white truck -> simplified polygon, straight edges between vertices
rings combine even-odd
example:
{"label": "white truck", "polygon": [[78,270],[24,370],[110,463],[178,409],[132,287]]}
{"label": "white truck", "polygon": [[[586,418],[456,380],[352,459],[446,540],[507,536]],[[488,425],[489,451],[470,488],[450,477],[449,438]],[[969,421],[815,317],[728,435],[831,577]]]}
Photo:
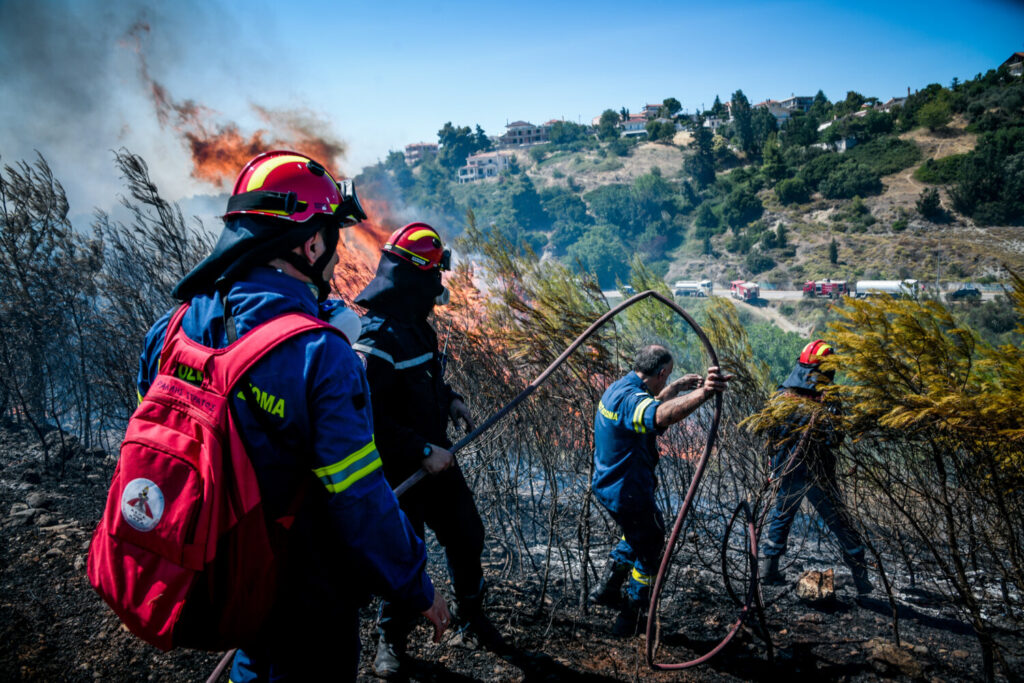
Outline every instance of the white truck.
{"label": "white truck", "polygon": [[872,280],[858,281],[855,286],[856,298],[865,298],[869,296],[886,294],[897,297],[917,298],[920,288],[918,281],[914,279],[905,279],[903,280]]}
{"label": "white truck", "polygon": [[685,281],[681,280],[674,283],[672,288],[674,296],[687,297],[708,297],[712,295],[713,287],[712,281],[706,279],[698,281]]}

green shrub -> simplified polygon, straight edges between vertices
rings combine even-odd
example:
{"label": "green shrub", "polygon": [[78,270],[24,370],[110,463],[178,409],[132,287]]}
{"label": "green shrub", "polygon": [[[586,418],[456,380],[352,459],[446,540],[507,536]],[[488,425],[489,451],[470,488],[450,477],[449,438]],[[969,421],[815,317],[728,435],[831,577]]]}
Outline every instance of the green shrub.
{"label": "green shrub", "polygon": [[879,176],[866,165],[856,162],[848,162],[833,170],[821,183],[819,188],[823,196],[830,198],[850,198],[856,196],[866,196],[878,194],[882,191],[882,186]]}
{"label": "green shrub", "polygon": [[798,203],[803,203],[809,200],[810,196],[810,192],[804,180],[797,178],[791,178],[780,181],[775,187],[775,191],[778,201],[784,205]]}
{"label": "green shrub", "polygon": [[895,136],[887,135],[857,146],[846,153],[848,158],[865,166],[877,175],[882,176],[892,174],[909,167],[920,160],[920,150],[914,142],[907,140],[902,140]]}
{"label": "green shrub", "polygon": [[913,177],[920,182],[931,184],[950,184],[956,182],[959,171],[966,154],[947,156],[937,160],[929,158],[914,172]]}
{"label": "green shrub", "polygon": [[747,254],[744,262],[748,270],[754,275],[758,274],[771,269],[775,266],[775,261],[769,256],[760,252],[752,251]]}

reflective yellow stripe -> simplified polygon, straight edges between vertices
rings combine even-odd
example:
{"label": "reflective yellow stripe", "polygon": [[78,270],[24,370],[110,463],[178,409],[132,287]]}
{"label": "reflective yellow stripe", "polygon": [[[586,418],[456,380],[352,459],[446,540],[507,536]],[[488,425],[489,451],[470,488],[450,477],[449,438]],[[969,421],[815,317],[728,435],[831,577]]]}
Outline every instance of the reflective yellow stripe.
{"label": "reflective yellow stripe", "polygon": [[650,585],[652,576],[647,574],[642,573],[637,570],[634,565],[631,575],[632,579],[645,586]]}
{"label": "reflective yellow stripe", "polygon": [[410,241],[416,241],[425,236],[433,237],[439,240],[439,236],[432,230],[424,229],[420,229],[413,232],[409,237]]}
{"label": "reflective yellow stripe", "polygon": [[344,491],[357,481],[383,466],[378,454],[374,453],[375,457],[368,465],[354,472],[339,482],[325,485],[329,492],[334,493],[339,493]]}
{"label": "reflective yellow stripe", "polygon": [[319,477],[329,476],[335,474],[344,469],[371,452],[376,450],[374,436],[369,443],[355,452],[340,461],[328,466],[314,470],[314,474]]}
{"label": "reflective yellow stripe", "polygon": [[362,478],[381,467],[381,461],[375,445],[375,438],[371,442],[345,458],[331,465],[321,468],[315,469],[314,473],[331,493],[340,493]]}
{"label": "reflective yellow stripe", "polygon": [[262,187],[270,173],[282,165],[289,163],[299,163],[304,164],[309,160],[305,157],[294,155],[286,155],[265,160],[250,177],[246,187],[245,191],[252,191],[257,190]]}
{"label": "reflective yellow stripe", "polygon": [[641,433],[646,433],[646,428],[643,422],[644,412],[649,405],[654,402],[654,398],[646,398],[639,403],[636,408],[633,415],[633,421],[634,431]]}
{"label": "reflective yellow stripe", "polygon": [[618,421],[618,414],[610,411],[604,406],[603,402],[599,401],[599,411],[601,415],[610,420],[614,421]]}

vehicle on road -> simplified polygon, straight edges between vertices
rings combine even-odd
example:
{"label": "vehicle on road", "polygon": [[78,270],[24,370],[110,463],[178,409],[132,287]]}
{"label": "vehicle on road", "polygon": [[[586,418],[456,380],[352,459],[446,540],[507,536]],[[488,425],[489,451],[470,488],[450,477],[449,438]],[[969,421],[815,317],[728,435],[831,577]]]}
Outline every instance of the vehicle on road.
{"label": "vehicle on road", "polygon": [[706,279],[698,281],[676,281],[673,285],[673,295],[682,297],[685,296],[707,297],[712,295],[713,287],[712,281]]}
{"label": "vehicle on road", "polygon": [[870,280],[858,281],[855,286],[856,298],[865,298],[869,296],[886,294],[891,296],[916,299],[921,288],[917,279],[906,279],[902,280]]}
{"label": "vehicle on road", "polygon": [[974,285],[968,283],[960,286],[946,294],[946,300],[949,302],[972,301],[980,301],[982,297],[982,293],[980,289]]}
{"label": "vehicle on road", "polygon": [[760,294],[760,288],[758,283],[740,280],[735,280],[730,283],[730,292],[732,297],[745,302],[749,302],[757,300]]}
{"label": "vehicle on road", "polygon": [[817,297],[822,297],[836,299],[842,296],[849,296],[851,292],[847,281],[843,280],[836,280],[827,279],[815,281],[806,281],[803,286],[803,296],[808,298]]}

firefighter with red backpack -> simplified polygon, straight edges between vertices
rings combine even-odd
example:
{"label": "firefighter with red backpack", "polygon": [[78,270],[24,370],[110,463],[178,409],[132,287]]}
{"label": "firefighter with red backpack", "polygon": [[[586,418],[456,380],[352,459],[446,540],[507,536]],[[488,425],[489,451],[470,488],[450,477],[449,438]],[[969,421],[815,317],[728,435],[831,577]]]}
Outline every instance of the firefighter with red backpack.
{"label": "firefighter with red backpack", "polygon": [[[421,612],[433,624],[436,641],[451,620],[442,594],[436,592],[426,571],[426,549],[400,508],[382,472],[364,368],[346,339],[327,323],[317,323],[336,262],[340,229],[365,218],[349,181],[337,183],[326,168],[303,154],[281,151],[264,153],[251,160],[238,177],[225,216],[225,226],[212,253],[176,285],[174,296],[186,303],[157,321],[147,335],[139,366],[138,389],[144,410],[147,392],[172,388],[186,401],[190,388],[183,381],[202,388],[214,380],[203,375],[217,371],[216,360],[205,367],[188,367],[179,358],[225,358],[286,314],[306,319],[307,330],[271,344],[227,394],[233,425],[255,474],[267,527],[287,526],[287,532],[278,534],[281,562],[268,620],[238,651],[230,677],[235,682],[356,678],[359,654],[358,611],[373,591],[413,612]],[[145,486],[151,510],[158,486]],[[177,368],[166,365],[180,347],[189,353],[174,356]],[[176,503],[168,496],[159,505],[169,510]],[[246,549],[238,548],[238,561],[244,565]],[[96,574],[104,569],[98,556]],[[174,451],[156,443],[158,451]],[[126,502],[120,509],[137,510]]]}

